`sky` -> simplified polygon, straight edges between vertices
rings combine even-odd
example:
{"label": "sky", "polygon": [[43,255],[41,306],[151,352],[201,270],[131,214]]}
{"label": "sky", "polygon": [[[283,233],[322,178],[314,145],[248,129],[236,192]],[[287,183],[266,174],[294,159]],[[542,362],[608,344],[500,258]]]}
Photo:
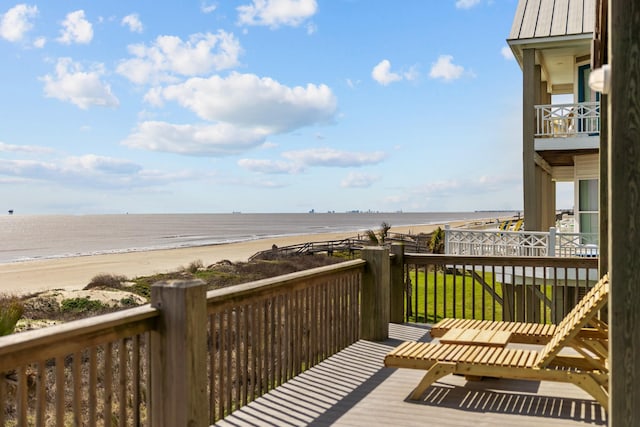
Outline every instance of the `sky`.
{"label": "sky", "polygon": [[[0,212],[12,209],[18,214],[62,214],[278,212],[410,211],[419,212],[522,209],[521,98],[522,74],[506,43],[518,0],[367,0],[45,1],[19,3],[0,0],[0,81]],[[571,196],[559,191],[558,207],[572,207]]]}

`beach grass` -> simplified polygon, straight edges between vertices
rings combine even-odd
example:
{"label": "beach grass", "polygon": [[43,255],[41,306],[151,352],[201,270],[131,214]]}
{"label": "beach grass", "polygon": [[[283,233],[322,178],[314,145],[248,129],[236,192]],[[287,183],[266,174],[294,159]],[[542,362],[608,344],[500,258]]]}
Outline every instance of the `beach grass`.
{"label": "beach grass", "polygon": [[0,295],[0,336],[8,335],[14,332],[16,324],[22,316],[24,311],[24,305],[20,298],[14,295],[6,294],[4,295]]}

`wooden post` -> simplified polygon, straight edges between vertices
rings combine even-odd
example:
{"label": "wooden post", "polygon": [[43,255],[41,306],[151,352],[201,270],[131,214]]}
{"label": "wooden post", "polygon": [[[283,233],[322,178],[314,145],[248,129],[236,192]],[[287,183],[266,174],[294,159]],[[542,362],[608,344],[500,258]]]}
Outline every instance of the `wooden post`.
{"label": "wooden post", "polygon": [[600,169],[599,174],[600,179],[599,182],[599,276],[601,277],[608,272],[609,267],[608,258],[608,230],[609,224],[608,205],[609,201],[608,192],[608,127],[608,95],[601,95],[600,108],[600,132],[599,165]]}
{"label": "wooden post", "polygon": [[[599,224],[598,249],[599,263],[598,268],[600,278],[609,272],[609,215],[608,211],[609,207],[608,178],[608,154],[609,150],[608,133],[608,95],[601,94],[600,103],[600,131],[599,166]],[[608,319],[608,305],[605,305],[600,311],[600,315],[602,319]]]}
{"label": "wooden post", "polygon": [[391,247],[391,252],[394,256],[391,265],[390,302],[390,322],[397,323],[404,323],[404,293],[405,289],[404,276],[404,244],[393,243]]}
{"label": "wooden post", "polygon": [[540,323],[540,316],[541,312],[540,299],[536,293],[536,289],[539,289],[539,285],[535,285],[535,278],[532,283],[525,288],[525,296],[526,300],[525,305],[525,321],[532,323]]}
{"label": "wooden post", "polygon": [[637,425],[640,415],[640,329],[640,211],[640,3],[636,0],[611,0],[609,4],[609,63],[611,67],[611,90],[609,96],[609,188],[609,249],[610,291],[609,303],[610,381],[609,424],[616,427]]}
{"label": "wooden post", "polygon": [[151,305],[161,311],[156,330],[151,333],[151,407],[152,425],[165,427],[178,426],[208,426],[208,407],[206,374],[207,370],[206,360],[207,356],[206,341],[207,337],[206,292],[205,283],[199,280],[191,281],[165,281],[156,283],[152,286]]}
{"label": "wooden post", "polygon": [[367,247],[362,250],[362,257],[367,263],[363,275],[361,304],[361,329],[360,338],[365,340],[380,341],[387,339],[390,316],[390,264],[389,249],[382,247]]}
{"label": "wooden post", "polygon": [[525,294],[524,290],[526,285],[525,282],[526,277],[523,277],[523,283],[517,283],[517,279],[514,278],[514,307],[515,315],[514,317],[515,321],[524,322],[525,320],[525,303],[524,305]]}
{"label": "wooden post", "polygon": [[548,172],[543,170],[542,172],[543,176],[543,190],[541,196],[543,200],[542,220],[541,227],[545,229],[555,226],[555,217],[556,207],[555,200],[556,194],[555,187],[555,183],[552,179],[552,176]]}
{"label": "wooden post", "polygon": [[566,316],[567,312],[565,308],[566,306],[566,301],[564,297],[564,286],[554,286],[552,290],[552,299],[553,303],[551,311],[551,323],[557,324]]}
{"label": "wooden post", "polygon": [[514,284],[508,283],[503,279],[502,287],[503,297],[503,321],[515,321],[515,316],[514,312],[515,310],[515,288]]}
{"label": "wooden post", "polygon": [[539,204],[539,198],[538,194],[535,155],[534,137],[535,133],[535,106],[536,100],[539,96],[540,73],[539,68],[535,63],[535,49],[523,49],[523,124],[523,175],[524,197],[524,207],[525,227],[527,231],[540,231]]}

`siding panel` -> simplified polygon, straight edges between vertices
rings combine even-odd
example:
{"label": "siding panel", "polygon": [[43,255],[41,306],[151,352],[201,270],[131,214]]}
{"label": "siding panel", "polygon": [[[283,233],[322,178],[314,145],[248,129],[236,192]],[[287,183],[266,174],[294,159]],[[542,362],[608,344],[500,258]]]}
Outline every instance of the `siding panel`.
{"label": "siding panel", "polygon": [[569,6],[569,0],[556,0],[554,5],[554,9],[553,18],[551,29],[551,36],[556,36],[565,35],[567,30],[567,21]]}
{"label": "siding panel", "polygon": [[576,179],[591,179],[598,178],[599,172],[599,159],[598,155],[594,154],[595,155],[584,155],[575,157],[575,173]]}
{"label": "siding panel", "polygon": [[570,0],[569,5],[569,12],[567,23],[567,34],[577,34],[582,33],[583,21],[584,0]]}
{"label": "siding panel", "polygon": [[584,0],[584,13],[583,28],[583,32],[593,32],[595,29],[595,20],[596,0]]}
{"label": "siding panel", "polygon": [[538,16],[538,20],[535,33],[535,37],[546,37],[550,36],[551,32],[551,26],[553,15],[554,7],[553,9],[554,0],[541,0],[540,7],[540,11]]}
{"label": "siding panel", "polygon": [[510,34],[509,39],[518,39],[520,35],[525,9],[527,4],[527,0],[519,0],[517,8],[511,30]]}
{"label": "siding panel", "polygon": [[529,0],[526,7],[522,26],[520,35],[520,39],[524,39],[533,38],[535,34],[540,6],[540,0]]}

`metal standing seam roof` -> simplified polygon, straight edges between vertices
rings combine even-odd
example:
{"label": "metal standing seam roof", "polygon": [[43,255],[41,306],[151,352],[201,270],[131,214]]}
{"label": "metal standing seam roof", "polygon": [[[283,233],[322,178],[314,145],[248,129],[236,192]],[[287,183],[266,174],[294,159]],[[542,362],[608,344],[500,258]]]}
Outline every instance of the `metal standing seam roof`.
{"label": "metal standing seam roof", "polygon": [[593,33],[595,26],[595,0],[519,0],[510,35],[508,40],[516,40],[587,34]]}

